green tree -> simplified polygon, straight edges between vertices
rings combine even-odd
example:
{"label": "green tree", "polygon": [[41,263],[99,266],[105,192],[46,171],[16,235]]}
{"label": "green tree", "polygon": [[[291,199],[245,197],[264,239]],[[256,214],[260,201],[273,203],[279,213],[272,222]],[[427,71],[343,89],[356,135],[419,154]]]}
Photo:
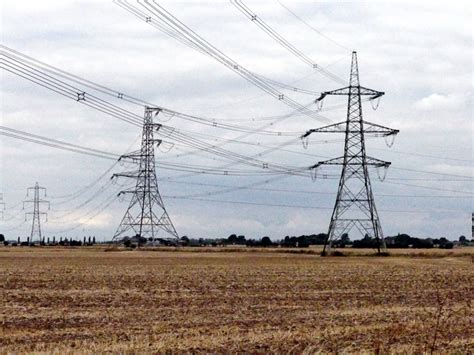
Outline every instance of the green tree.
{"label": "green tree", "polygon": [[227,242],[230,244],[237,244],[238,238],[236,234],[234,234],[230,235],[227,239]]}
{"label": "green tree", "polygon": [[267,247],[272,245],[272,241],[271,240],[268,236],[264,236],[261,240],[261,244],[263,247]]}
{"label": "green tree", "polygon": [[341,237],[340,242],[343,247],[347,245],[351,242],[348,234],[346,233],[344,233]]}
{"label": "green tree", "polygon": [[398,234],[395,238],[394,243],[395,241],[395,246],[398,248],[408,248],[411,241],[411,237],[409,235],[405,234]]}
{"label": "green tree", "polygon": [[187,246],[189,245],[190,241],[188,237],[186,236],[182,236],[181,239],[182,245]]}
{"label": "green tree", "polygon": [[246,243],[246,237],[243,235],[239,235],[237,238],[237,244],[241,245],[245,245]]}

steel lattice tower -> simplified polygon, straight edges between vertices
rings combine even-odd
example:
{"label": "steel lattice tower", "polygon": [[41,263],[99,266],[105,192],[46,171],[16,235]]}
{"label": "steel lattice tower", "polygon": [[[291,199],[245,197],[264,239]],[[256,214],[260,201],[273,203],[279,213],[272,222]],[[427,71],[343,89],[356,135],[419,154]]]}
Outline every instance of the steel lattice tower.
{"label": "steel lattice tower", "polygon": [[329,225],[328,236],[323,251],[323,255],[330,251],[333,243],[355,227],[363,236],[367,235],[376,240],[378,252],[386,248],[382,230],[375,204],[368,170],[368,166],[388,168],[391,163],[380,160],[366,155],[365,135],[370,134],[387,137],[396,135],[399,131],[368,122],[363,120],[361,98],[363,96],[368,96],[372,100],[380,98],[385,93],[360,86],[356,51],[352,53],[352,59],[349,86],[339,89],[322,93],[316,102],[321,102],[327,95],[348,95],[347,117],[346,121],[307,131],[302,137],[303,140],[313,133],[345,133],[344,156],[319,162],[310,168],[315,169],[323,165],[343,165],[335,204]]}
{"label": "steel lattice tower", "polygon": [[159,146],[163,141],[154,138],[154,132],[159,130],[161,125],[153,122],[153,117],[157,115],[161,109],[157,108],[145,107],[141,146],[140,150],[121,156],[120,159],[132,161],[138,164],[138,170],[113,175],[113,178],[121,176],[136,179],[136,184],[134,189],[121,191],[118,195],[131,194],[132,196],[129,206],[113,238],[115,240],[126,232],[131,231],[137,236],[148,238],[155,240],[158,236],[159,231],[163,231],[172,237],[177,239],[179,238],[174,226],[166,210],[159,191],[158,186],[155,167],[155,157],[154,153],[155,145]]}
{"label": "steel lattice tower", "polygon": [[50,205],[49,201],[40,198],[40,191],[44,191],[44,195],[46,198],[46,188],[39,186],[38,182],[34,185],[36,186],[27,188],[27,197],[32,189],[34,193],[33,199],[23,201],[23,209],[26,202],[27,203],[33,203],[33,212],[29,212],[25,213],[25,222],[28,215],[32,215],[32,225],[30,237],[30,243],[34,243],[36,236],[40,244],[42,242],[41,221],[41,215],[45,215],[47,219],[47,212],[41,212],[40,207],[41,204],[46,203],[48,204],[48,210]]}

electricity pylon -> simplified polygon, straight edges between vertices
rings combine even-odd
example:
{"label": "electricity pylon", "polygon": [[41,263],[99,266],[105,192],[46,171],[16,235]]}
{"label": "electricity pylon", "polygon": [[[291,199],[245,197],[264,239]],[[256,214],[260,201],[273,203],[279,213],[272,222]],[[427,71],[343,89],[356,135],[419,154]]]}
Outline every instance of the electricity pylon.
{"label": "electricity pylon", "polygon": [[27,188],[27,196],[29,196],[30,191],[33,189],[34,193],[33,199],[23,201],[23,210],[26,203],[33,203],[33,212],[29,212],[25,213],[25,222],[28,215],[32,215],[32,225],[30,237],[30,243],[34,244],[35,236],[40,244],[42,242],[41,221],[41,215],[45,215],[47,220],[47,212],[41,212],[40,207],[44,203],[48,204],[48,210],[50,207],[50,202],[41,198],[40,197],[40,191],[44,191],[44,197],[46,197],[46,188],[39,186],[38,182],[36,182],[35,186]]}
{"label": "electricity pylon", "polygon": [[361,98],[363,96],[368,96],[371,101],[379,98],[385,93],[360,86],[357,57],[355,50],[352,54],[352,59],[349,86],[331,91],[323,92],[316,102],[321,102],[327,95],[348,95],[347,121],[309,130],[301,137],[303,140],[313,133],[345,133],[344,155],[330,160],[321,161],[309,168],[316,169],[323,165],[343,165],[335,204],[329,226],[328,234],[323,251],[323,255],[330,251],[333,243],[355,227],[363,236],[367,235],[376,240],[378,253],[386,248],[381,225],[375,204],[368,170],[369,166],[387,169],[392,164],[366,155],[365,138],[366,133],[385,137],[394,136],[400,131],[371,123],[363,120]]}
{"label": "electricity pylon", "polygon": [[144,121],[143,126],[141,148],[140,150],[127,154],[121,156],[119,160],[123,159],[134,162],[138,164],[138,170],[113,175],[112,178],[119,177],[126,177],[136,179],[136,184],[134,189],[121,191],[118,195],[131,194],[132,196],[129,206],[112,240],[117,241],[119,237],[128,231],[132,231],[135,236],[150,238],[154,241],[158,236],[159,231],[163,231],[170,236],[177,239],[179,238],[174,226],[165,208],[160,194],[158,188],[155,166],[155,158],[154,153],[155,143],[158,147],[163,141],[154,138],[154,132],[161,128],[161,124],[153,123],[153,118],[162,110],[158,108],[145,107]]}

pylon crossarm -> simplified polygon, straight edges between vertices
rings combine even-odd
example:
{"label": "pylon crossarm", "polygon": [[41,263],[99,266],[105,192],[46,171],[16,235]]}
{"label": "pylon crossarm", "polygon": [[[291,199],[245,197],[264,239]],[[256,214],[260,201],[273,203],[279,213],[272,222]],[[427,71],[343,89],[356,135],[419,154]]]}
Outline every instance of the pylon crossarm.
{"label": "pylon crossarm", "polygon": [[29,190],[33,190],[37,189],[38,191],[41,190],[46,190],[46,188],[38,186],[39,187],[30,187],[26,189]]}
{"label": "pylon crossarm", "polygon": [[139,156],[135,157],[134,157],[128,156],[130,157],[120,158],[119,161],[125,161],[126,163],[137,164],[140,162],[140,158]]}
{"label": "pylon crossarm", "polygon": [[141,156],[141,150],[137,150],[120,156],[118,160],[120,161],[130,159],[135,160],[139,160]]}
{"label": "pylon crossarm", "polygon": [[363,121],[364,127],[364,133],[373,134],[377,134],[382,136],[385,137],[393,135],[397,135],[399,132],[399,130],[394,129],[366,121]]}
{"label": "pylon crossarm", "polygon": [[388,168],[391,164],[391,162],[384,161],[374,158],[367,156],[366,159],[366,165],[370,166],[381,167],[386,167]]}
{"label": "pylon crossarm", "polygon": [[348,86],[346,87],[330,91],[324,92],[325,96],[330,95],[349,95],[350,91],[350,87]]}
{"label": "pylon crossarm", "polygon": [[123,190],[121,191],[116,195],[119,196],[126,194],[132,194],[137,192],[134,190]]}
{"label": "pylon crossarm", "polygon": [[331,95],[350,95],[351,93],[351,89],[356,88],[358,87],[360,92],[357,93],[364,96],[373,96],[369,99],[372,100],[377,99],[385,94],[384,92],[378,91],[364,87],[360,86],[349,86],[347,87],[346,87],[330,91],[323,92],[315,101],[316,102],[322,101],[326,96]]}
{"label": "pylon crossarm", "polygon": [[[360,129],[356,126],[352,129],[346,130],[346,126],[347,122],[341,122],[329,125],[309,130],[303,134],[300,138],[303,139],[314,133],[360,133]],[[393,129],[380,125],[364,121],[364,133],[369,134],[375,134],[380,135],[384,137],[398,134],[400,130]]]}
{"label": "pylon crossarm", "polygon": [[339,158],[334,158],[329,160],[323,161],[321,161],[312,166],[309,167],[309,169],[315,169],[322,165],[342,165],[344,162],[344,158],[342,157],[337,157]]}
{"label": "pylon crossarm", "polygon": [[[314,165],[309,167],[309,169],[313,169],[317,168],[322,165],[346,165],[351,166],[349,165],[359,166],[361,165],[360,161],[356,159],[355,161],[351,159],[348,159],[345,163],[344,161],[344,157],[337,157],[339,158],[328,159],[330,160],[321,161]],[[374,158],[370,157],[366,157],[366,159],[365,164],[369,166],[382,167],[389,167],[391,164],[391,162],[384,161]]]}
{"label": "pylon crossarm", "polygon": [[361,86],[359,86],[360,94],[360,95],[369,96],[373,96],[368,100],[373,100],[378,98],[384,95],[386,93],[378,91]]}
{"label": "pylon crossarm", "polygon": [[315,98],[315,103],[322,101],[327,94],[328,93],[321,93],[319,97],[316,99]]}
{"label": "pylon crossarm", "polygon": [[111,179],[113,179],[119,177],[136,178],[139,174],[139,172],[138,171],[134,172],[136,171],[132,172],[118,173],[116,173],[112,175]]}
{"label": "pylon crossarm", "polygon": [[347,122],[340,122],[338,123],[329,125],[309,130],[304,134],[300,137],[302,139],[307,137],[313,133],[345,133],[346,123]]}
{"label": "pylon crossarm", "polygon": [[24,214],[27,215],[36,215],[34,214],[43,215],[47,215],[47,213],[45,212],[36,212],[38,213],[32,212],[28,212]]}
{"label": "pylon crossarm", "polygon": [[348,95],[350,92],[350,87],[346,87],[342,88],[330,91],[322,92],[320,96],[314,101],[317,102],[322,100],[328,95]]}

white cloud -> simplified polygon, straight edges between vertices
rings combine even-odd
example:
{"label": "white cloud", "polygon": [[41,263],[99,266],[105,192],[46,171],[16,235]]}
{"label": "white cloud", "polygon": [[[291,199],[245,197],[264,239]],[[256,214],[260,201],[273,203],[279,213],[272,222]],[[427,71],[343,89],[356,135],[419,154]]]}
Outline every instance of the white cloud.
{"label": "white cloud", "polygon": [[434,93],[430,95],[421,99],[414,103],[415,108],[422,110],[442,110],[457,109],[465,103],[465,99],[464,95],[454,94],[442,94]]}

